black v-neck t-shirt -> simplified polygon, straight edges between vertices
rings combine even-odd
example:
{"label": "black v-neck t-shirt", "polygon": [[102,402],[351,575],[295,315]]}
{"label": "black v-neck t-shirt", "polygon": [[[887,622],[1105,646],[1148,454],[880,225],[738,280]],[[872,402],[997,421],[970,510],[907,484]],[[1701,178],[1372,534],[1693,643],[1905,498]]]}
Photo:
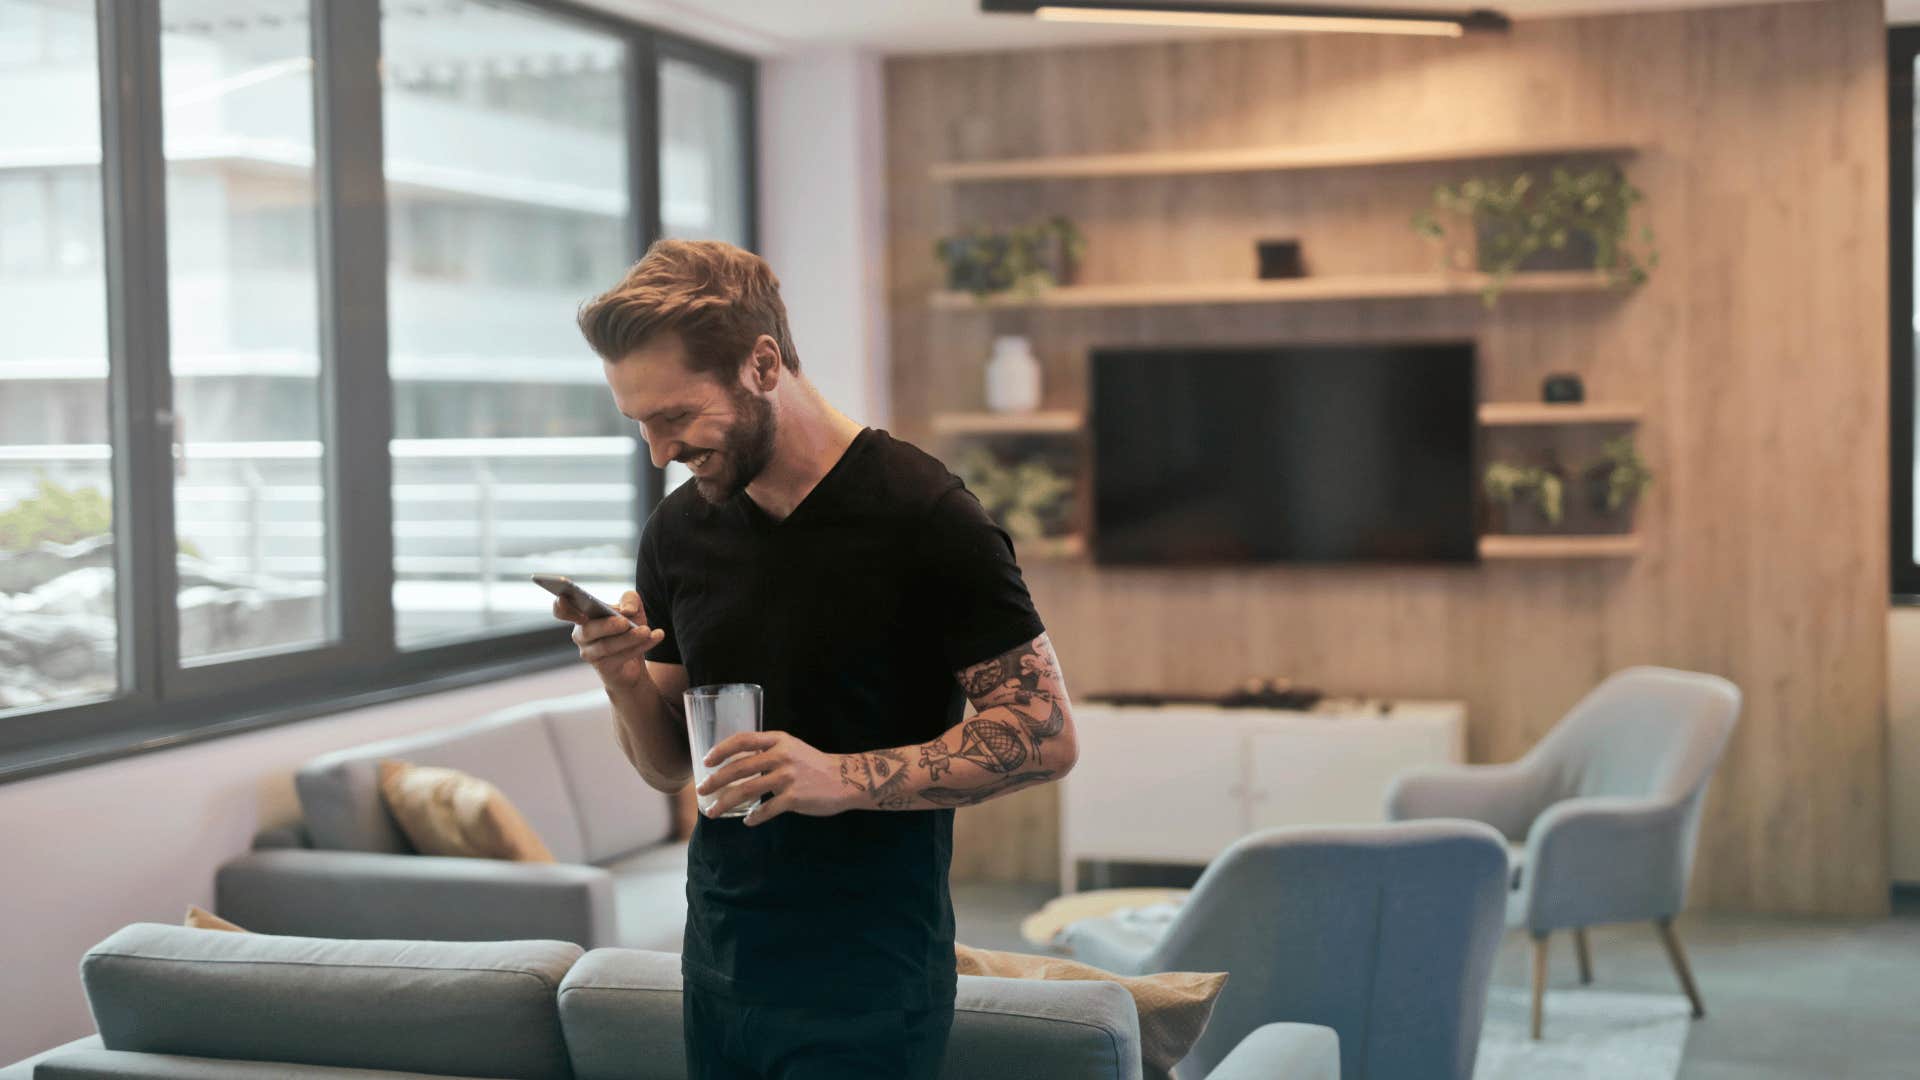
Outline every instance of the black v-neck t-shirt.
{"label": "black v-neck t-shirt", "polygon": [[[687,482],[666,497],[649,518],[640,543],[637,582],[650,624],[666,633],[647,658],[686,666],[690,686],[747,681],[764,687],[764,727],[792,733],[823,753],[850,753],[933,741],[960,721],[965,703],[955,673],[1029,642],[1043,633],[1006,534],[940,461],[879,429],[864,428],[826,475],[785,519],[772,519],[743,490],[721,505],[710,504]],[[955,987],[954,925],[948,881],[954,809],[852,810],[824,818],[788,811],[752,828],[735,819],[698,818],[688,852],[688,912],[682,960],[684,978],[745,1003],[822,1005],[853,1009],[920,1008],[951,1004]]]}

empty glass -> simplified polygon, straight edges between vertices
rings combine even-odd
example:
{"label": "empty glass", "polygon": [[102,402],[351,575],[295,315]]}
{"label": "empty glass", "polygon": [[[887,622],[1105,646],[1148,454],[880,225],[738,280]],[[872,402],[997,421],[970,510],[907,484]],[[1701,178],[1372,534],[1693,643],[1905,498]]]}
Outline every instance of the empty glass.
{"label": "empty glass", "polygon": [[[716,769],[742,755],[737,753],[711,768],[704,766],[704,759],[714,746],[736,733],[762,730],[762,686],[750,683],[730,683],[690,688],[683,693],[695,785],[703,783]],[[757,798],[727,811],[719,817],[744,817],[760,802]],[[696,798],[703,814],[711,810],[726,789]]]}

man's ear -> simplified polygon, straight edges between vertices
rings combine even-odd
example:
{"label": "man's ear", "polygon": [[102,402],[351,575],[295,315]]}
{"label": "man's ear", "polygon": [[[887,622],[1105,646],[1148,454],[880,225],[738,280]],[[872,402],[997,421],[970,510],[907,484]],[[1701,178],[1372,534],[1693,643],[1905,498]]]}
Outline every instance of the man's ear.
{"label": "man's ear", "polygon": [[755,339],[748,367],[749,376],[754,389],[764,393],[772,390],[777,386],[784,371],[779,347],[771,336],[763,334]]}

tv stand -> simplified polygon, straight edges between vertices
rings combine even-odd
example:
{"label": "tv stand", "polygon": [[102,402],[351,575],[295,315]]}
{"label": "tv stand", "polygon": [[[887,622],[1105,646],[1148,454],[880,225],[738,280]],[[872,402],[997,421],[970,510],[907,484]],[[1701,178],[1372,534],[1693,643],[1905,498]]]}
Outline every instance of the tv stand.
{"label": "tv stand", "polygon": [[1240,836],[1273,826],[1381,822],[1387,788],[1396,774],[1416,766],[1462,762],[1465,755],[1466,705],[1456,701],[1329,700],[1310,710],[1226,708],[1208,704],[1120,705],[1085,703],[1074,710],[1078,763],[1059,784],[1062,893],[1078,891],[1079,863],[1102,860],[1204,866]]}

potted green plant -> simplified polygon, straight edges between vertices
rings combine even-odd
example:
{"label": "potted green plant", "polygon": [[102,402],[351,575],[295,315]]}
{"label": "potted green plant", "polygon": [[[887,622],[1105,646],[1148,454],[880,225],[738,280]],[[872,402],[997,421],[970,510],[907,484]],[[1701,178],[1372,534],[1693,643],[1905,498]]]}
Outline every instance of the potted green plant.
{"label": "potted green plant", "polygon": [[1631,531],[1634,508],[1639,497],[1652,481],[1652,473],[1639,454],[1632,435],[1622,435],[1603,442],[1601,460],[1590,466],[1583,475],[1587,509],[1594,522],[1591,531],[1607,533]]}
{"label": "potted green plant", "polygon": [[1029,297],[1045,287],[1073,282],[1086,244],[1082,235],[1070,220],[1057,215],[1049,220],[1003,231],[974,228],[937,240],[933,249],[946,269],[948,289],[973,293],[978,299],[1009,290]]}
{"label": "potted green plant", "polygon": [[1556,467],[1522,466],[1506,463],[1493,463],[1488,465],[1483,475],[1483,486],[1490,504],[1501,509],[1500,527],[1494,531],[1506,534],[1536,534],[1556,531],[1564,518],[1564,481]]}
{"label": "potted green plant", "polygon": [[1074,486],[1071,480],[1041,460],[1005,462],[985,447],[975,446],[964,452],[957,460],[955,470],[992,518],[1003,526],[1016,541],[1035,541],[1065,535],[1069,526],[1069,496]]}
{"label": "potted green plant", "polygon": [[1643,225],[1639,234],[1645,257],[1629,241],[1631,209],[1645,197],[1616,166],[1600,166],[1577,171],[1555,166],[1543,176],[1536,171],[1522,171],[1508,177],[1472,179],[1435,188],[1432,206],[1414,216],[1413,228],[1442,246],[1446,263],[1464,269],[1468,264],[1462,244],[1449,244],[1446,218],[1473,222],[1478,268],[1490,276],[1481,293],[1487,306],[1492,307],[1514,272],[1536,269],[1593,269],[1603,271],[1612,285],[1639,286],[1659,263],[1650,226]]}

